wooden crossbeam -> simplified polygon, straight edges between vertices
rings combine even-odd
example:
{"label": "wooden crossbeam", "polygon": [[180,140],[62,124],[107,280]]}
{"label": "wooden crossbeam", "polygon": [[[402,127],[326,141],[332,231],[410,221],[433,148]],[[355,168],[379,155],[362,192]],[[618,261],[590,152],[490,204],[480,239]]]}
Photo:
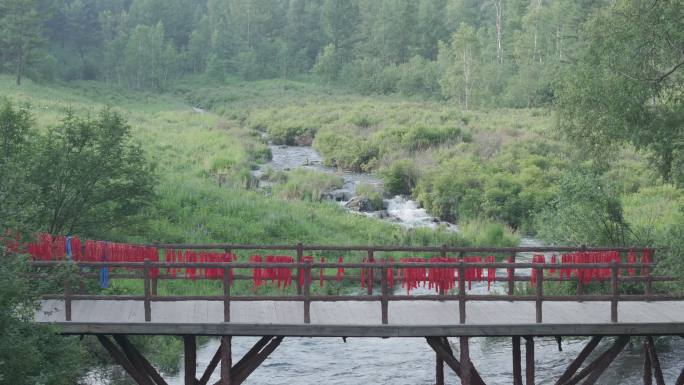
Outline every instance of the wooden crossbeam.
{"label": "wooden crossbeam", "polygon": [[625,347],[629,341],[629,336],[621,336],[616,340],[612,346],[581,371],[573,378],[563,383],[563,385],[573,385],[579,383],[582,379],[587,378],[587,379],[583,384],[587,385],[594,384],[599,377]]}
{"label": "wooden crossbeam", "polygon": [[231,369],[231,385],[240,385],[243,381],[247,379],[250,374],[254,372],[263,362],[281,343],[284,337],[280,336],[274,338],[256,355],[247,363],[242,367],[235,371],[235,374]]}
{"label": "wooden crossbeam", "polygon": [[156,385],[168,385],[167,383],[150,363],[128,339],[125,335],[114,335],[114,339],[121,348],[131,363],[137,367],[139,371],[147,374]]}
{"label": "wooden crossbeam", "polygon": [[[447,364],[456,374],[460,378],[462,378],[463,367],[459,361],[455,358],[446,338],[441,337],[425,337],[428,343],[438,356],[442,358],[443,362]],[[471,385],[486,385],[477,371],[471,363],[470,368],[470,373],[471,377],[470,381]]]}
{"label": "wooden crossbeam", "polygon": [[577,371],[588,357],[594,350],[599,344],[603,337],[599,336],[593,337],[576,358],[568,367],[555,384],[560,385],[568,381]]}
{"label": "wooden crossbeam", "polygon": [[123,352],[122,353],[109,338],[103,335],[96,335],[99,341],[112,357],[116,363],[123,367],[125,371],[129,374],[138,385],[154,385],[151,379],[145,374],[140,372],[135,365],[133,365]]}
{"label": "wooden crossbeam", "polygon": [[222,379],[213,385],[240,385],[257,369],[280,344],[284,337],[280,336],[279,337],[267,336],[260,339],[243,357],[238,363],[231,367],[229,365],[232,360],[229,353],[231,350],[231,341],[230,337],[223,337],[221,342],[222,346],[222,356],[226,359],[227,363],[222,363]]}
{"label": "wooden crossbeam", "polygon": [[653,374],[655,377],[657,385],[665,385],[664,377],[661,368],[660,364],[655,348],[655,344],[653,339],[650,335],[645,338],[645,347],[650,361],[653,369]]}
{"label": "wooden crossbeam", "polygon": [[197,383],[199,385],[206,385],[208,382],[211,376],[214,372],[216,368],[221,361],[222,354],[222,350],[223,346],[219,344],[219,347],[212,358],[209,364],[205,370],[202,376]]}
{"label": "wooden crossbeam", "polygon": [[275,337],[273,336],[265,336],[260,339],[243,357],[240,361],[231,368],[232,372],[240,371],[246,365]]}
{"label": "wooden crossbeam", "polygon": [[623,336],[618,339],[613,347],[607,351],[603,359],[599,360],[598,364],[593,372],[589,375],[587,379],[584,383],[584,385],[591,385],[595,384],[598,379],[624,348],[629,341],[629,337]]}

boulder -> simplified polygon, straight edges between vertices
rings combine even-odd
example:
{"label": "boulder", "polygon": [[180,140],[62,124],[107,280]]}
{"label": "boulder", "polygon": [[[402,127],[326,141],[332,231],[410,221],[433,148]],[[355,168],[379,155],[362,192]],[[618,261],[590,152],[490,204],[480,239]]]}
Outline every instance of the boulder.
{"label": "boulder", "polygon": [[361,212],[370,212],[374,211],[373,206],[370,200],[366,197],[358,196],[353,198],[348,202],[345,205],[348,209]]}

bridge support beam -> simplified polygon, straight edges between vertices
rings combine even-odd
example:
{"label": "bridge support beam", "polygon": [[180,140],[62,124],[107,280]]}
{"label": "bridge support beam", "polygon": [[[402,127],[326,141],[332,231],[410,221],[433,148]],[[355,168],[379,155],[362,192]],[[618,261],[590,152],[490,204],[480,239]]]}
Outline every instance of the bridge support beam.
{"label": "bridge support beam", "polygon": [[646,336],[644,342],[644,352],[652,368],[652,373],[655,377],[657,385],[665,385],[664,377],[662,371],[655,347],[654,339],[650,336]]}
{"label": "bridge support beam", "polygon": [[[284,337],[265,336],[258,341],[243,357],[237,364],[232,365],[232,336],[222,336],[220,345],[200,379],[196,379],[196,336],[183,336],[185,357],[185,384],[198,385],[207,385],[212,375],[220,363],[221,367],[221,379],[213,385],[240,385],[257,369],[280,344]],[[107,352],[111,355],[115,362],[124,368],[128,375],[134,380],[137,385],[169,385],[143,355],[134,346],[125,335],[113,335],[115,343],[107,335],[97,335],[98,339]]]}
{"label": "bridge support beam", "polygon": [[521,362],[521,336],[512,336],[512,347],[513,369],[513,385],[523,385],[522,377]]}
{"label": "bridge support beam", "polygon": [[[589,385],[595,384],[598,379],[624,348],[628,343],[630,338],[627,336],[619,336],[610,348],[603,353],[578,373],[572,377],[565,381],[556,383],[558,384],[567,385],[574,385],[586,378],[586,380],[582,384]],[[577,365],[578,369],[581,363]],[[590,353],[586,353],[587,357]],[[575,361],[578,361],[579,356]],[[593,340],[589,343],[592,344]],[[590,346],[588,345],[585,350]],[[584,350],[580,355],[581,356]]]}
{"label": "bridge support beam", "polygon": [[463,375],[466,368],[469,368],[468,376],[470,377],[469,385],[486,385],[477,371],[471,363],[466,367],[457,359],[455,357],[446,337],[426,337],[427,342],[435,352],[454,372],[463,381],[464,376]]}
{"label": "bridge support beam", "polygon": [[444,378],[444,362],[437,353],[436,356],[436,376],[435,374],[436,379],[435,381],[436,385],[445,385]]}
{"label": "bridge support beam", "polygon": [[[531,336],[525,336],[525,344],[526,366],[526,385],[534,385],[535,381],[535,365],[534,338]],[[539,287],[542,285],[538,282],[537,286]]]}
{"label": "bridge support beam", "polygon": [[184,371],[185,375],[184,377],[185,381],[185,385],[196,385],[196,336],[183,336],[184,344],[184,362],[185,366]]}
{"label": "bridge support beam", "polygon": [[594,350],[598,345],[603,338],[600,336],[594,336],[590,341],[583,349],[578,356],[568,367],[562,375],[555,384],[557,385],[561,385],[572,378],[579,369],[584,362],[588,357]]}

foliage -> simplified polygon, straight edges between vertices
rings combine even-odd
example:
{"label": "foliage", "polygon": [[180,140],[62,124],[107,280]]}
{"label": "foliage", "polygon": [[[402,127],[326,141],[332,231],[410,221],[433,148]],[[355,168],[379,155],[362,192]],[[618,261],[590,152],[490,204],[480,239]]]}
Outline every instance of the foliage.
{"label": "foliage", "polygon": [[357,196],[362,197],[368,199],[370,203],[374,210],[381,210],[384,205],[383,197],[381,191],[377,188],[370,184],[366,183],[362,183],[356,186],[355,192]]}
{"label": "foliage", "polygon": [[549,206],[537,216],[537,229],[540,237],[556,244],[625,245],[629,244],[631,229],[625,218],[623,208],[618,196],[601,182],[597,175],[589,170],[578,170],[561,178],[558,193]]}
{"label": "foliage", "polygon": [[581,145],[591,150],[599,159],[607,157],[618,144],[631,143],[639,149],[646,149],[652,157],[653,163],[664,180],[683,183],[680,172],[684,151],[684,109],[682,105],[684,90],[683,62],[681,48],[675,42],[684,40],[684,20],[681,2],[658,2],[650,3],[632,0],[619,0],[599,13],[588,23],[583,38],[588,42],[579,53],[579,59],[572,68],[563,84],[559,101],[560,123],[564,133]]}
{"label": "foliage", "polygon": [[[58,4],[47,0],[3,0],[11,15],[2,36],[6,42],[22,40],[25,44],[2,47],[0,61],[9,71],[21,66],[33,79],[100,80],[135,89],[165,90],[171,83],[196,75],[220,83],[234,75],[249,80],[271,78],[291,79],[313,72],[322,82],[353,88],[359,92],[383,94],[394,93],[452,100],[467,108],[482,106],[530,107],[550,104],[554,101],[556,84],[569,59],[577,56],[584,43],[578,34],[594,10],[607,6],[606,2],[491,0],[479,2],[452,0],[257,0],[253,1],[231,0],[135,0],[129,1],[67,0]],[[675,23],[666,31],[675,30],[677,14],[666,13]],[[17,62],[18,56],[28,60]]]}
{"label": "foliage", "polygon": [[59,126],[49,130],[36,141],[34,159],[30,165],[30,181],[38,190],[33,202],[37,209],[37,228],[44,229],[52,234],[58,234],[78,232],[85,233],[96,228],[102,230],[127,223],[152,199],[155,179],[140,147],[131,143],[130,128],[120,114],[105,109],[94,119],[78,117],[69,111]]}
{"label": "foliage", "polygon": [[343,187],[343,178],[319,171],[307,169],[297,169],[287,173],[285,182],[277,185],[275,189],[276,194],[286,199],[297,199],[318,202],[323,200],[323,193]]}
{"label": "foliage", "polygon": [[418,172],[414,164],[409,160],[404,160],[402,161],[395,161],[388,167],[381,172],[383,177],[385,189],[391,195],[410,195],[417,182],[418,176]]}
{"label": "foliage", "polygon": [[36,48],[43,42],[42,29],[47,15],[45,9],[41,9],[41,2],[37,0],[3,0],[0,4],[0,46],[0,64],[8,64],[12,67],[16,80],[16,84],[20,85],[27,68],[36,60]]}

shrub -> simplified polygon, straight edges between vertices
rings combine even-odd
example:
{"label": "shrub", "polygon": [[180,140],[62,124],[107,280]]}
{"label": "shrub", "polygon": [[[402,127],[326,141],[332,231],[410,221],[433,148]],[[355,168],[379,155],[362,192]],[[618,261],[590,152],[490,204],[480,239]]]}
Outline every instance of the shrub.
{"label": "shrub", "polygon": [[406,160],[400,160],[402,161],[397,161],[381,172],[383,178],[386,191],[392,195],[410,195],[416,185],[418,178],[418,171],[413,162]]}

